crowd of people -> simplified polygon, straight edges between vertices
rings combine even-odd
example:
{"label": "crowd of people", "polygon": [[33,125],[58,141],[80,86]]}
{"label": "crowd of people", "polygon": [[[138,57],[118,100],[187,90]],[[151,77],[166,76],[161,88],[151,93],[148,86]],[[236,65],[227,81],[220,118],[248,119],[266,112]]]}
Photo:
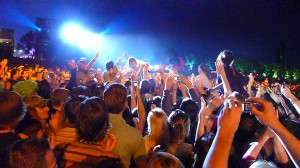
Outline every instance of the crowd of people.
{"label": "crowd of people", "polygon": [[299,85],[293,85],[278,81],[271,83],[267,78],[263,81],[256,81],[252,75],[245,75],[235,70],[233,52],[224,49],[216,59],[214,72],[205,65],[198,65],[198,74],[183,75],[178,73],[178,69],[172,68],[166,71],[162,65],[154,72],[150,64],[127,54],[121,55],[127,60],[124,64],[120,58],[116,61],[108,61],[103,72],[98,68],[93,68],[93,64],[102,58],[98,52],[91,61],[80,60],[76,62],[72,60],[68,61],[69,70],[63,70],[59,68],[33,67],[25,67],[21,65],[16,67],[9,67],[7,58],[0,61],[0,167],[121,167],[125,168],[154,167],[166,168],[189,167],[258,167],[263,166],[276,167],[300,167],[300,161],[300,117]]}

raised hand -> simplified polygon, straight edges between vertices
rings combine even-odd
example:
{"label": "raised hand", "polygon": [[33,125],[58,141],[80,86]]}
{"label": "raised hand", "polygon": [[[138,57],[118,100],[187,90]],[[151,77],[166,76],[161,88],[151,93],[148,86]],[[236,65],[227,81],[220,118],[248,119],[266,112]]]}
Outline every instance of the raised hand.
{"label": "raised hand", "polygon": [[221,130],[230,136],[233,136],[236,131],[238,128],[242,112],[242,109],[241,102],[233,101],[235,100],[230,100],[230,102],[228,103],[226,103],[226,107],[221,112],[219,116],[218,123],[218,129]]}
{"label": "raised hand", "polygon": [[183,84],[187,86],[188,89],[192,88],[192,84],[189,79],[185,76],[183,75],[179,75],[180,79]]}
{"label": "raised hand", "polygon": [[134,71],[132,71],[131,74],[131,80],[133,81],[137,81],[137,73]]}
{"label": "raised hand", "polygon": [[220,107],[224,102],[225,101],[225,97],[221,96],[215,96],[209,101],[208,106],[207,108],[212,109],[210,110],[214,111]]}
{"label": "raised hand", "polygon": [[277,117],[275,109],[273,107],[272,103],[262,99],[258,98],[250,98],[246,100],[253,103],[259,103],[259,108],[253,105],[250,105],[250,109],[253,114],[257,117],[260,122],[266,126],[271,127],[271,128],[279,121]]}
{"label": "raised hand", "polygon": [[216,69],[216,73],[219,74],[224,75],[225,74],[224,65],[222,61],[220,60],[216,60],[215,65]]}
{"label": "raised hand", "polygon": [[94,57],[94,60],[98,60],[96,59],[100,56],[99,51],[98,51]]}
{"label": "raised hand", "polygon": [[170,90],[172,86],[174,81],[174,77],[172,76],[168,76],[166,79],[165,88],[166,90]]}

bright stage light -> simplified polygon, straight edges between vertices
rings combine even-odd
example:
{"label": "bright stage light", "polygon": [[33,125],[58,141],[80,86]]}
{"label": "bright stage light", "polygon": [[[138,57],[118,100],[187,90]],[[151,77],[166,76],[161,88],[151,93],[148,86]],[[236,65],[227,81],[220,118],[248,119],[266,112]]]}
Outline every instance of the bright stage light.
{"label": "bright stage light", "polygon": [[93,33],[83,28],[79,25],[72,23],[65,25],[62,30],[61,34],[64,41],[70,44],[76,45],[78,47],[83,50],[94,50],[96,51],[100,49],[102,43],[102,39],[100,34]]}

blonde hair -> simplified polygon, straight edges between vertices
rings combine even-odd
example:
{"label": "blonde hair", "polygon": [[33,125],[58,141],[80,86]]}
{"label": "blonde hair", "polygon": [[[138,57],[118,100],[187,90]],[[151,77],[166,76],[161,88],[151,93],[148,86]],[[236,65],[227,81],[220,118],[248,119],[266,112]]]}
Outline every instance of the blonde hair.
{"label": "blonde hair", "polygon": [[167,116],[164,111],[160,108],[155,108],[149,112],[147,119],[148,126],[148,130],[149,140],[153,141],[155,142],[155,146],[158,145],[165,145],[168,143],[169,139],[169,132],[167,120]]}
{"label": "blonde hair", "polygon": [[149,162],[148,167],[149,168],[184,168],[184,167],[180,160],[173,155],[166,152],[159,152],[153,156]]}
{"label": "blonde hair", "polygon": [[174,140],[184,140],[187,135],[189,134],[190,128],[190,119],[186,113],[184,111],[177,109],[170,114],[168,118],[168,122],[171,128],[172,140],[174,144]]}

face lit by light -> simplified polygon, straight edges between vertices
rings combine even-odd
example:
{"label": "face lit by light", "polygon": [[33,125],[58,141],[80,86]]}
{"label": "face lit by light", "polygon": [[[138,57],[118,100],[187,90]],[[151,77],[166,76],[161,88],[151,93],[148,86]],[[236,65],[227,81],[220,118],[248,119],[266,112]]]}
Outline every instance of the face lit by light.
{"label": "face lit by light", "polygon": [[35,109],[36,113],[36,117],[40,119],[45,120],[49,118],[49,112],[50,108],[49,110],[48,106],[43,106],[45,107],[36,107]]}

